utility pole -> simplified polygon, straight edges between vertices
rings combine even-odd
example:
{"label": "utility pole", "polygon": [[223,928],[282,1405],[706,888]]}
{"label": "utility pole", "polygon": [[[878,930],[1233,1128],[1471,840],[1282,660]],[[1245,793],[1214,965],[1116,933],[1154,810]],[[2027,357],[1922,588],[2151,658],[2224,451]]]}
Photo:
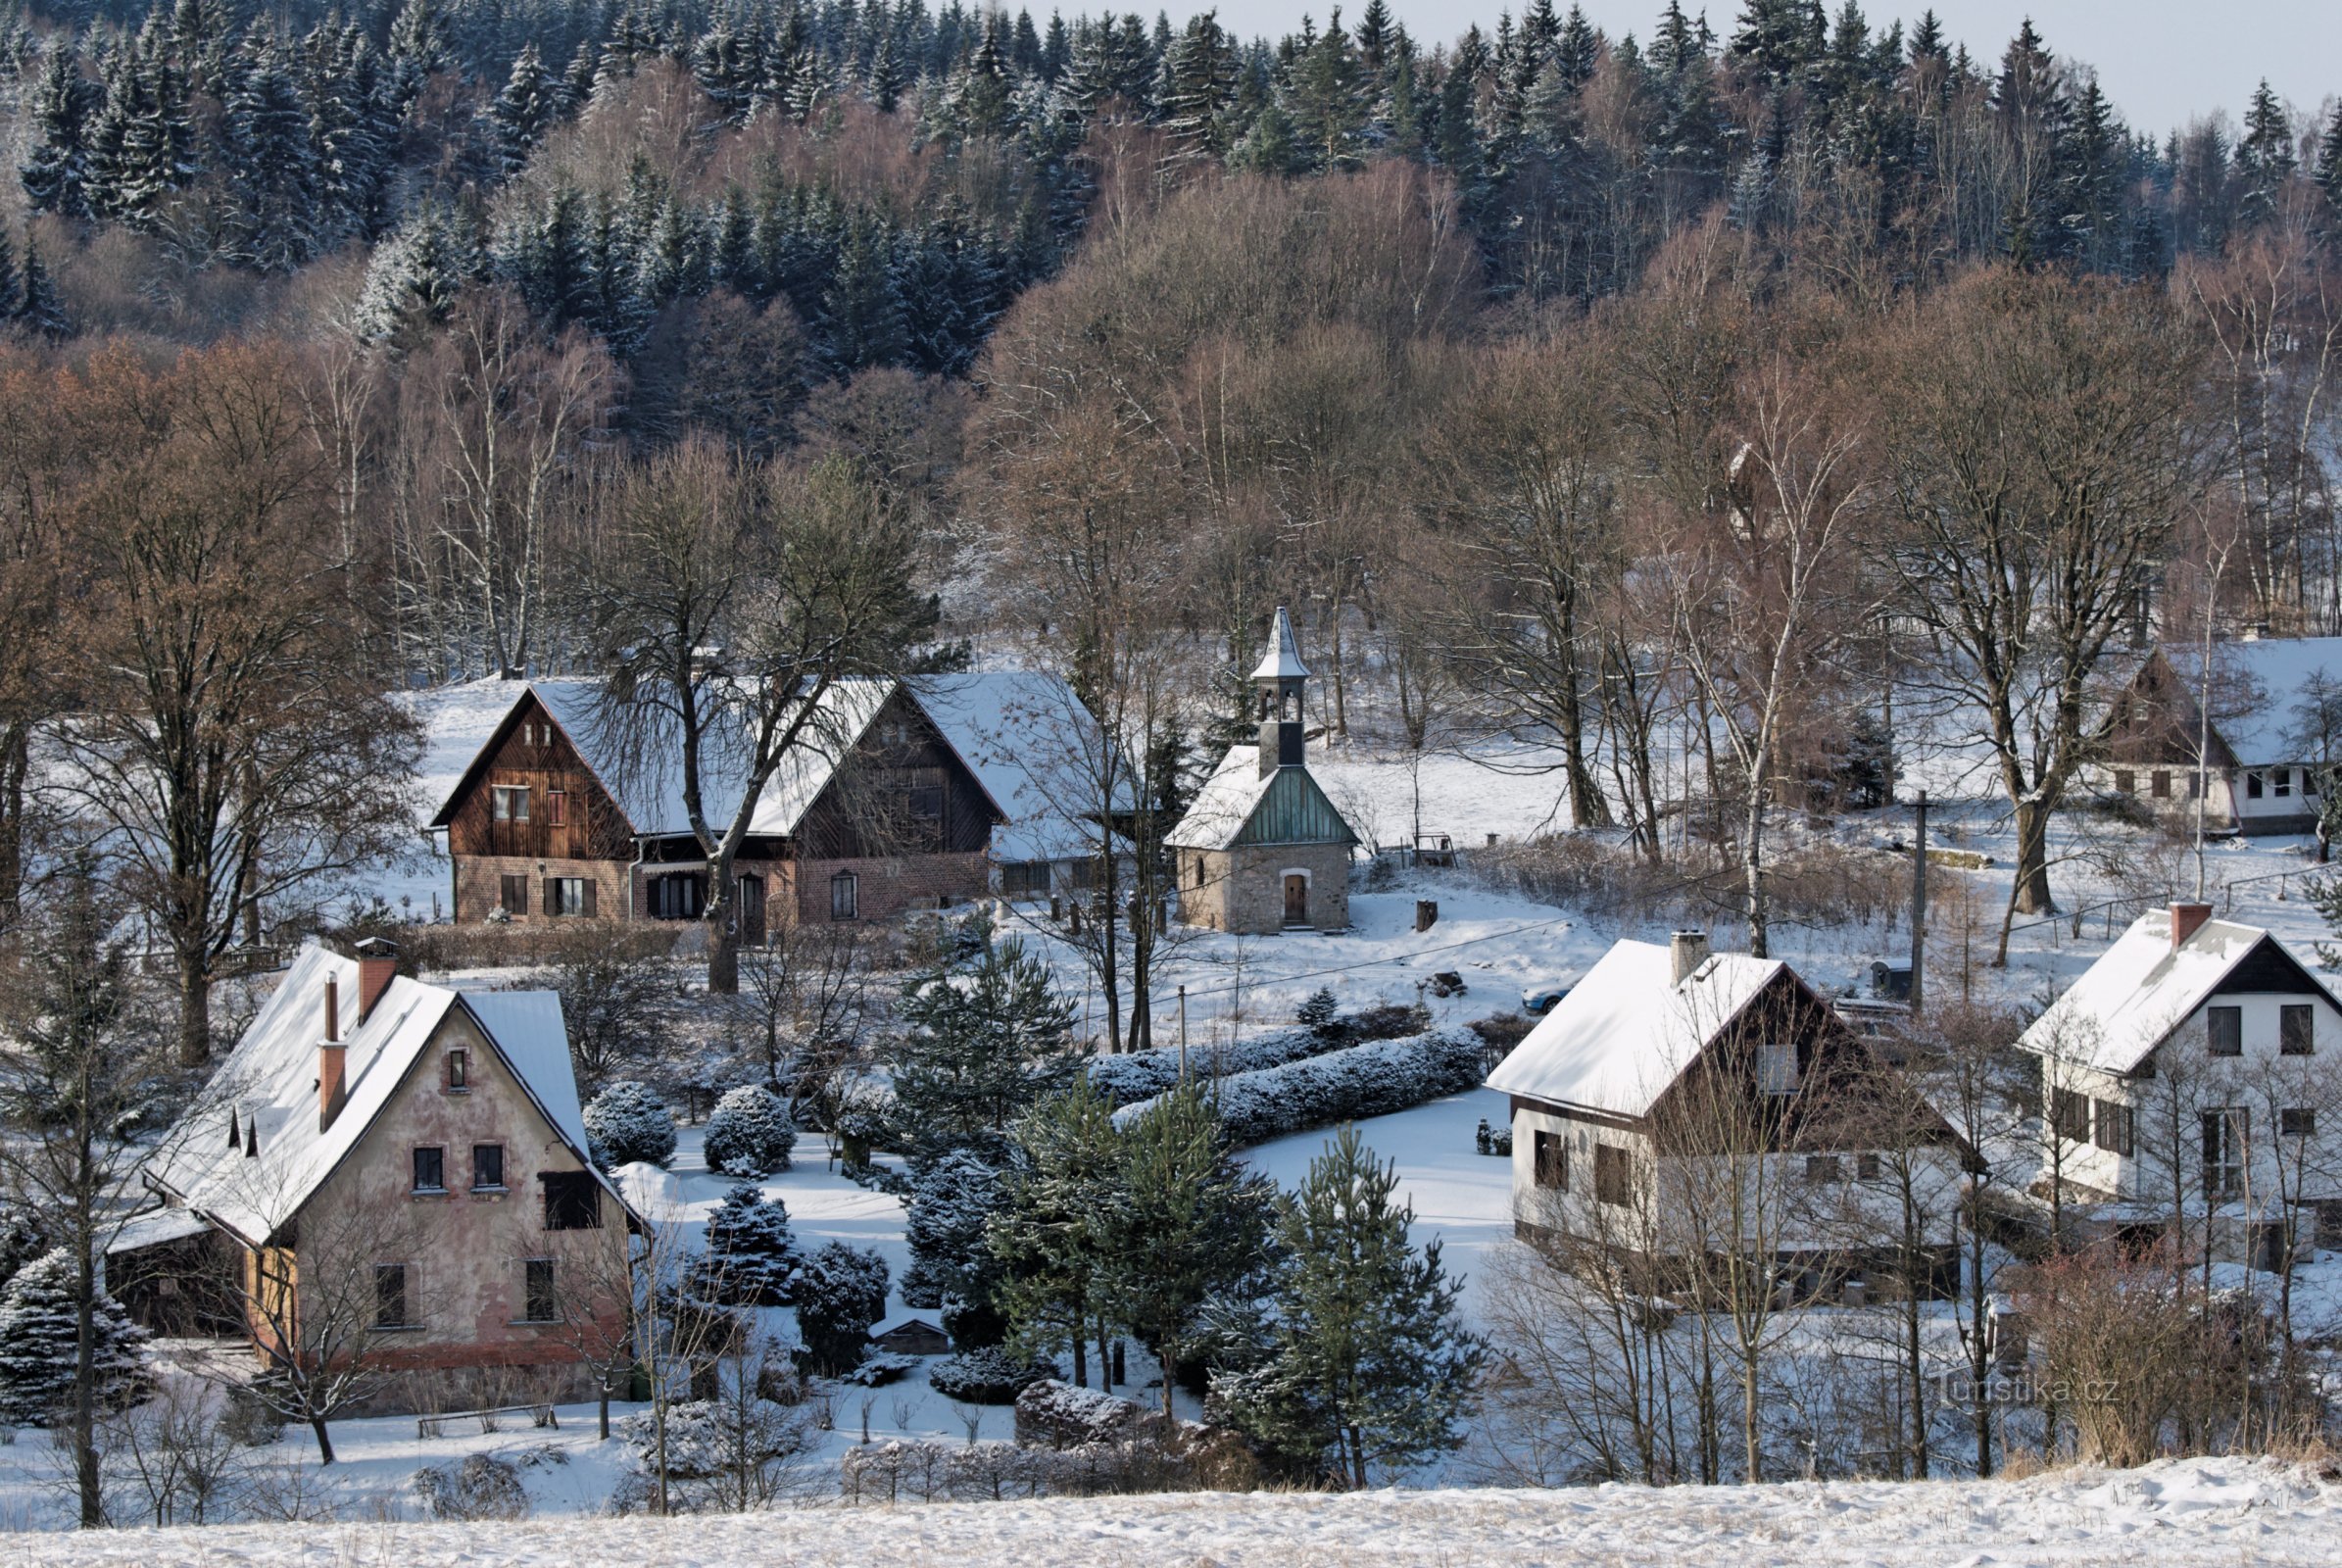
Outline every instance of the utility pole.
{"label": "utility pole", "polygon": [[1924,788],[1917,792],[1915,829],[1913,888],[1910,917],[1911,947],[1911,966],[1908,1001],[1912,1018],[1918,1018],[1924,1004],[1924,975],[1927,917],[1927,793]]}

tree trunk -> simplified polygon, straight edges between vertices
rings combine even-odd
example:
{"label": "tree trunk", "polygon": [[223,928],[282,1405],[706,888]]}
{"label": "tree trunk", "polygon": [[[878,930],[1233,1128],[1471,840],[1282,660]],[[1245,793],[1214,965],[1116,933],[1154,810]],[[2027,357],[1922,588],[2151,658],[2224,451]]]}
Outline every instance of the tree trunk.
{"label": "tree trunk", "polygon": [[2044,914],[2057,912],[2048,877],[2046,841],[2050,812],[2039,801],[2021,801],[2016,808],[2017,858],[2013,907],[2018,913]]}
{"label": "tree trunk", "polygon": [[321,1466],[328,1466],[336,1462],[336,1455],[329,1436],[326,1418],[321,1415],[312,1415],[310,1423],[318,1447]]}
{"label": "tree trunk", "polygon": [[105,1524],[99,1459],[95,1446],[94,1302],[97,1289],[90,1232],[84,1227],[80,1239],[76,1313],[76,1380],[73,1435],[75,1477],[81,1529],[95,1529]]}
{"label": "tree trunk", "polygon": [[1767,805],[1762,782],[1752,779],[1744,831],[1744,856],[1746,914],[1750,956],[1760,958],[1768,957],[1768,912],[1763,858]]}
{"label": "tree trunk", "polygon": [[177,1060],[182,1067],[194,1068],[206,1065],[210,1058],[209,1003],[211,984],[206,958],[200,940],[191,946],[183,941],[174,944],[178,974],[179,1005],[177,1028]]}
{"label": "tree trunk", "polygon": [[734,857],[721,851],[708,858],[708,894],[703,916],[707,944],[707,989],[711,995],[735,996],[739,990],[738,932],[736,883],[733,873]]}
{"label": "tree trunk", "polygon": [[608,1442],[610,1436],[610,1391],[606,1383],[598,1390],[598,1436],[601,1441]]}
{"label": "tree trunk", "polygon": [[1761,1405],[1757,1360],[1752,1353],[1743,1356],[1741,1374],[1743,1408],[1745,1482],[1754,1485],[1762,1480],[1760,1431]]}

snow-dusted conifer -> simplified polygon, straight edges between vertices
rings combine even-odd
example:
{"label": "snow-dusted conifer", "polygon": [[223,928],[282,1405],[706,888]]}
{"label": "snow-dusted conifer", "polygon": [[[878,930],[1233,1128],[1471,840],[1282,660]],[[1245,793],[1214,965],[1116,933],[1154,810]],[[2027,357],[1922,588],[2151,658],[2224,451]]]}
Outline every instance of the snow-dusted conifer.
{"label": "snow-dusted conifer", "polygon": [[676,1128],[667,1106],[644,1083],[623,1079],[611,1084],[584,1107],[583,1118],[597,1160],[607,1168],[639,1161],[665,1167],[672,1157],[677,1144]]}
{"label": "snow-dusted conifer", "polygon": [[376,342],[396,338],[412,327],[433,325],[445,319],[465,283],[477,270],[479,260],[444,210],[435,204],[425,208],[375,250],[360,292],[354,322],[360,334]]}
{"label": "snow-dusted conifer", "polygon": [[878,1252],[832,1241],[813,1253],[800,1271],[795,1288],[800,1331],[814,1370],[833,1377],[858,1364],[868,1344],[868,1328],[884,1314],[890,1270]]}
{"label": "snow-dusted conifer", "polygon": [[506,83],[486,112],[496,133],[498,152],[507,173],[518,170],[557,117],[561,87],[548,75],[535,42],[525,43],[514,59]]}
{"label": "snow-dusted conifer", "polygon": [[711,1298],[733,1304],[782,1304],[790,1300],[792,1281],[801,1264],[784,1202],[767,1197],[752,1182],[734,1186],[707,1220],[707,1251],[704,1275]]}
{"label": "snow-dusted conifer", "polygon": [[[59,1248],[20,1269],[0,1295],[0,1421],[19,1426],[46,1427],[74,1396],[77,1348],[74,1263],[71,1252]],[[101,1409],[119,1409],[140,1398],[150,1382],[141,1348],[148,1336],[110,1296],[96,1299],[94,1367]]]}
{"label": "snow-dusted conifer", "polygon": [[797,1134],[784,1102],[763,1085],[750,1084],[730,1090],[719,1099],[707,1122],[704,1142],[705,1156],[709,1169],[731,1175],[760,1176],[789,1169]]}

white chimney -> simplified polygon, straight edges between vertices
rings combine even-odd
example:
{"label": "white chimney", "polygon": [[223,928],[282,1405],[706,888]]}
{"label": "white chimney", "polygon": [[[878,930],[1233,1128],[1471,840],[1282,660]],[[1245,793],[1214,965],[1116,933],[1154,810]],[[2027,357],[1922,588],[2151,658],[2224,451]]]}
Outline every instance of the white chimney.
{"label": "white chimney", "polygon": [[1710,943],[1706,931],[1691,929],[1673,932],[1670,945],[1672,983],[1679,986],[1710,956]]}

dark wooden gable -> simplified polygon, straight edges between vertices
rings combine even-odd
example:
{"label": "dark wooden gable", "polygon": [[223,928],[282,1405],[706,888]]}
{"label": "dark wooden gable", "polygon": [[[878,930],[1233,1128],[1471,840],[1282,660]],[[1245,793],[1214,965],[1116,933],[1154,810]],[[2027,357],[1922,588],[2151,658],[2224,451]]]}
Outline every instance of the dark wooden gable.
{"label": "dark wooden gable", "polygon": [[[1858,1150],[1884,1146],[1892,1119],[1917,1115],[1923,1123],[1917,1134],[1921,1142],[1958,1143],[1950,1126],[1914,1097],[1893,1093],[1893,1068],[1785,965],[1711,1042],[1696,1061],[1654,1103],[1649,1120],[1662,1148],[1699,1140],[1704,1122],[1729,1108],[1746,1114],[1768,1149]],[[1778,1102],[1762,1092],[1758,1073],[1762,1046],[1790,1041],[1797,1046],[1798,1089]]]}
{"label": "dark wooden gable", "polygon": [[2213,996],[2243,993],[2292,995],[2318,998],[2342,1010],[2329,991],[2303,967],[2275,938],[2264,935],[2213,989]]}
{"label": "dark wooden gable", "polygon": [[805,815],[796,839],[799,856],[807,858],[846,858],[942,853],[981,853],[988,848],[992,826],[1005,818],[974,774],[916,701],[900,687],[890,697]]}
{"label": "dark wooden gable", "polygon": [[[2108,761],[2139,765],[2194,764],[2198,748],[2200,718],[2197,695],[2159,650],[2149,655],[2129,683],[2111,700],[2100,733],[2099,750]],[[2223,769],[2237,765],[2232,753],[2215,725],[2210,733],[2209,765]]]}
{"label": "dark wooden gable", "polygon": [[[451,855],[577,859],[632,859],[632,829],[611,797],[533,693],[518,700],[459,785],[434,824],[447,827]],[[497,790],[525,792],[507,798],[511,807],[525,799],[527,818],[496,811]]]}

